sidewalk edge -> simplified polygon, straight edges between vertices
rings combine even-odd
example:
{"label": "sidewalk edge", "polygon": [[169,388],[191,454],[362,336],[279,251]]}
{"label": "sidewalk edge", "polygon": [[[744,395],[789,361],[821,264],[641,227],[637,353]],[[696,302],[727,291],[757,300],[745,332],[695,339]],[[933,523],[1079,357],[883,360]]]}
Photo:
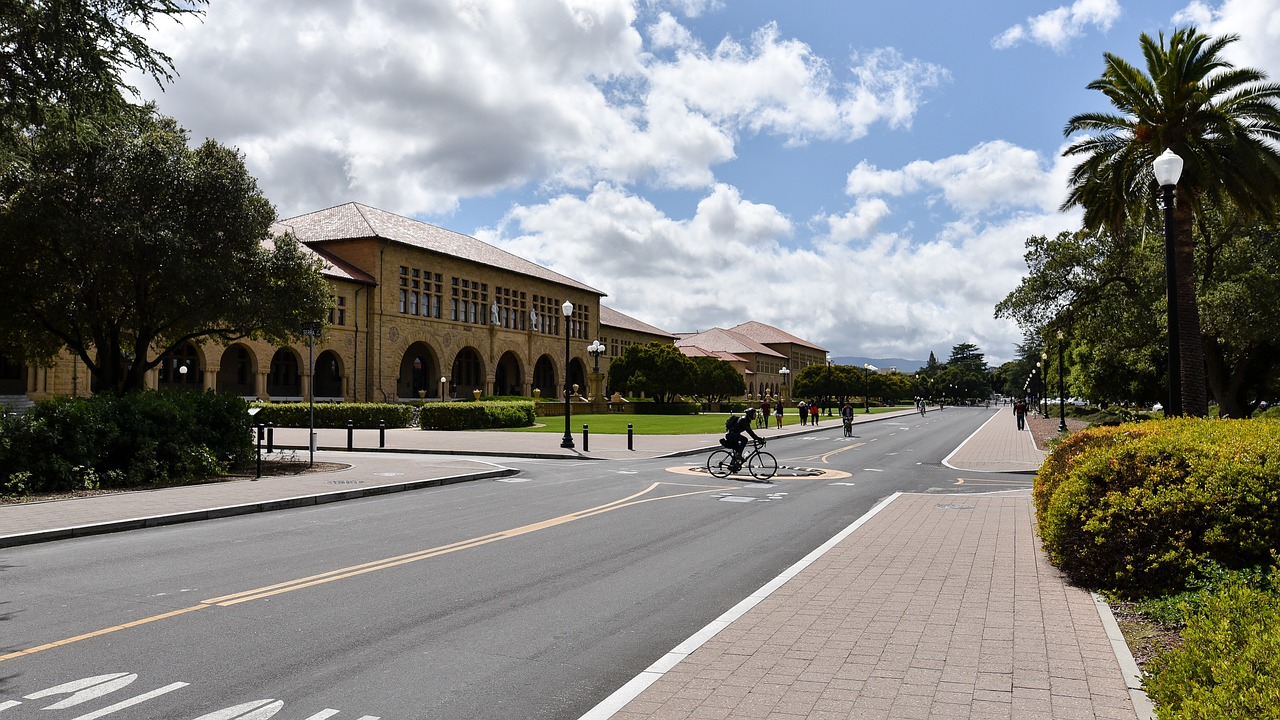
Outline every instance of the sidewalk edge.
{"label": "sidewalk edge", "polygon": [[681,643],[579,718],[579,720],[607,720],[633,700],[682,660],[704,644],[735,620],[739,618],[846,538],[898,498],[907,493],[896,492],[879,501],[861,517],[788,568],[779,575]]}
{"label": "sidewalk edge", "polygon": [[1106,600],[1099,593],[1091,592],[1092,598],[1125,679],[1131,700],[1138,720],[1155,720],[1156,716],[1153,704],[1142,688],[1142,675],[1123,635]]}
{"label": "sidewalk edge", "polygon": [[459,474],[403,483],[397,483],[323,493],[290,497],[168,514],[150,516],[78,526],[65,527],[14,535],[0,536],[0,549],[57,540],[118,532],[285,509],[310,506],[438,486],[516,475],[520,470],[500,467],[493,470]]}

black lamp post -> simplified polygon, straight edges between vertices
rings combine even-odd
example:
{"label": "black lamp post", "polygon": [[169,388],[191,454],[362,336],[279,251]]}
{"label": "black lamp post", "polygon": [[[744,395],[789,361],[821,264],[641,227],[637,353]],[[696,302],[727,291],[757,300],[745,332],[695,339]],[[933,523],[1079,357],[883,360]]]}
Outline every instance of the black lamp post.
{"label": "black lamp post", "polygon": [[1065,401],[1063,383],[1064,364],[1063,359],[1064,331],[1057,330],[1059,376],[1058,380],[1059,408],[1059,433],[1064,433],[1068,430],[1065,421]]}
{"label": "black lamp post", "polygon": [[864,414],[869,414],[869,375],[871,371],[879,369],[867,363],[864,363]]}
{"label": "black lamp post", "polygon": [[1179,339],[1176,278],[1174,199],[1174,192],[1183,168],[1183,159],[1167,148],[1153,163],[1154,174],[1163,194],[1165,229],[1165,251],[1167,302],[1168,372],[1169,398],[1164,412],[1168,416],[1182,415],[1181,369]]}
{"label": "black lamp post", "polygon": [[789,387],[788,377],[791,371],[784,365],[779,371],[779,373],[782,377],[783,381],[783,396],[780,400],[780,402],[785,402],[789,394],[787,391]]}
{"label": "black lamp post", "polygon": [[570,357],[570,328],[571,318],[574,308],[573,304],[566,300],[561,307],[564,318],[565,351],[564,388],[565,407],[564,405],[565,429],[561,445],[562,448],[571,449],[575,447],[570,430],[571,410]]}

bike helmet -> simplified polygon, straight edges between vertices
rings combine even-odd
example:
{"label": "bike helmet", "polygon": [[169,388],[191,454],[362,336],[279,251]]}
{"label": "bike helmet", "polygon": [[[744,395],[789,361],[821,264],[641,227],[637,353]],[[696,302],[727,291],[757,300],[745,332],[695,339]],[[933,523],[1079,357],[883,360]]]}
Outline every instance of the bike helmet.
{"label": "bike helmet", "polygon": [[756,410],[754,407],[750,407],[745,410],[745,417],[752,418],[756,414]]}

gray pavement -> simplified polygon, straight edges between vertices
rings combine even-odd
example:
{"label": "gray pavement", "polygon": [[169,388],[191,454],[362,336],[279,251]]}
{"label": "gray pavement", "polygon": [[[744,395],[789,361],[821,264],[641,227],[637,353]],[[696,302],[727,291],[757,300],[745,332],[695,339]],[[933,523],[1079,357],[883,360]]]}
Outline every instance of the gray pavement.
{"label": "gray pavement", "polygon": [[[895,494],[820,548],[668,654],[584,716],[583,720],[734,718],[879,718],[1144,719],[1155,717],[1139,686],[1137,669],[1104,601],[1070,584],[1047,561],[1035,535],[1030,493],[1020,491],[979,495]],[[346,470],[16,505],[0,505],[0,547],[82,535],[311,504],[511,474],[495,457],[569,457],[608,460],[693,454],[715,446],[719,436],[636,436],[630,449],[625,436],[593,435],[584,451],[579,426],[573,449],[565,449],[549,434],[388,430],[382,453],[377,431],[354,431],[352,452],[348,452],[346,430],[318,430],[316,461],[349,463]],[[967,472],[1035,472],[1044,456],[1003,407],[944,461],[947,466]],[[307,461],[307,430],[277,429],[274,439],[300,462]],[[795,425],[763,432],[766,437],[815,430]],[[912,413],[858,416],[860,424]],[[825,419],[819,431],[839,422]]]}

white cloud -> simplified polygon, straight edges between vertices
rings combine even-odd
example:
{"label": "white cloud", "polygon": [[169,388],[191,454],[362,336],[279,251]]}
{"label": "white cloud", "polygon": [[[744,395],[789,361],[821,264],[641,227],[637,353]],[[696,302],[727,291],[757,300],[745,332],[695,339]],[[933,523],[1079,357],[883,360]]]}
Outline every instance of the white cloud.
{"label": "white cloud", "polygon": [[1174,15],[1173,21],[1177,26],[1194,25],[1202,32],[1212,36],[1235,34],[1240,35],[1240,40],[1228,46],[1223,53],[1236,67],[1251,67],[1267,71],[1271,82],[1280,82],[1280,5],[1274,2],[1259,2],[1255,0],[1225,0],[1216,8],[1200,0],[1196,0]]}
{"label": "white cloud", "polygon": [[1024,275],[1024,239],[1078,226],[1079,219],[1050,212],[1026,212],[1001,221],[956,223],[939,237],[920,243],[901,235],[873,232],[866,223],[883,210],[882,200],[861,201],[844,217],[831,219],[833,230],[842,222],[861,224],[862,242],[793,247],[785,242],[794,230],[791,223],[771,205],[749,202],[734,188],[720,184],[705,195],[690,219],[671,218],[645,199],[616,186],[600,184],[585,198],[563,195],[539,205],[515,207],[500,226],[479,232],[480,238],[600,288],[610,295],[605,303],[669,331],[693,331],[754,319],[773,324],[826,345],[833,353],[926,357],[930,349],[944,352],[960,342],[974,342],[1000,360],[999,348],[1012,348],[1022,337],[1015,325],[992,318],[992,308]]}
{"label": "white cloud", "polygon": [[965,215],[989,213],[1025,208],[1047,211],[1055,210],[1063,199],[1067,167],[1059,152],[1047,168],[1037,152],[1002,141],[991,141],[979,145],[960,155],[954,155],[934,161],[915,161],[897,170],[881,170],[863,160],[848,175],[846,193],[856,196],[903,196],[925,191],[935,193],[953,209]]}
{"label": "white cloud", "polygon": [[1037,16],[1029,17],[1024,23],[1011,26],[991,41],[996,49],[1005,49],[1016,46],[1028,41],[1047,46],[1058,52],[1064,52],[1072,40],[1083,36],[1089,26],[1094,26],[1105,32],[1120,18],[1121,10],[1118,0],[1077,0],[1069,6],[1061,6]]}

